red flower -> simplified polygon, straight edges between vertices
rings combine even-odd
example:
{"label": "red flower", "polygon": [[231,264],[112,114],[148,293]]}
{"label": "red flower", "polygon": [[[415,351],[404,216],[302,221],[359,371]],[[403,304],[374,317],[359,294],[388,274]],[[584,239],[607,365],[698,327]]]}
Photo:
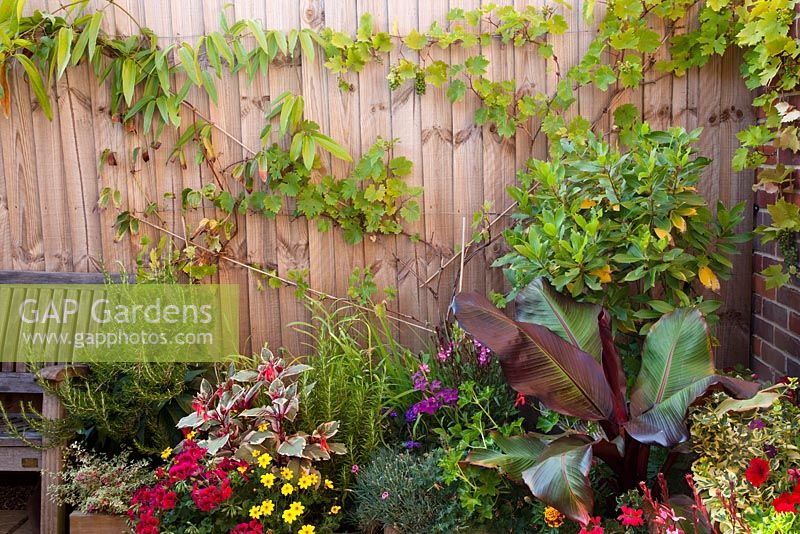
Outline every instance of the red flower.
{"label": "red flower", "polygon": [[768,479],[770,472],[769,463],[765,460],[761,458],[753,458],[745,472],[746,479],[755,487],[760,487]]}
{"label": "red flower", "polygon": [[642,517],[643,513],[643,509],[636,509],[623,505],[621,508],[622,514],[618,517],[618,521],[620,521],[623,526],[644,526],[644,521]]}
{"label": "red flower", "polygon": [[525,395],[519,392],[517,392],[514,407],[524,406],[526,402]]}
{"label": "red flower", "polygon": [[773,507],[776,512],[783,513],[793,513],[796,511],[797,501],[792,493],[784,492],[777,497],[773,501]]}
{"label": "red flower", "polygon": [[263,527],[257,520],[253,520],[248,523],[242,523],[238,524],[235,528],[230,531],[230,534],[263,534]]}
{"label": "red flower", "polygon": [[588,523],[581,528],[579,534],[604,534],[604,528],[600,526],[601,519],[598,515],[598,517],[590,518]]}

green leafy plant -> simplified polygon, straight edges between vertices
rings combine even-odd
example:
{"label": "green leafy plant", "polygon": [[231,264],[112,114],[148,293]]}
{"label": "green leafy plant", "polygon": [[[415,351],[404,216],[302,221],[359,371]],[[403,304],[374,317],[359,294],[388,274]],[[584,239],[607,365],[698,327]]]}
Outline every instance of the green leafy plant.
{"label": "green leafy plant", "polygon": [[345,445],[347,452],[327,463],[323,469],[340,487],[348,487],[352,478],[351,465],[364,465],[380,446],[384,444],[387,411],[384,407],[392,392],[388,367],[399,357],[391,353],[392,345],[383,342],[384,336],[392,336],[361,310],[345,306],[330,310],[321,303],[314,303],[311,308],[314,315],[311,323],[295,325],[308,336],[310,354],[302,359],[311,368],[303,374],[304,391],[302,421],[320,421],[335,420],[339,422],[338,438]]}
{"label": "green leafy plant", "polygon": [[703,300],[702,288],[719,291],[719,278],[728,278],[732,265],[728,257],[736,253],[736,245],[750,238],[735,229],[743,218],[744,203],[729,210],[719,203],[715,215],[695,188],[709,160],[697,156],[693,147],[701,131],[686,132],[678,127],[665,132],[651,131],[646,123],[630,125],[629,152],[622,152],[590,134],[581,141],[563,140],[561,156],[551,161],[533,160],[520,176],[520,185],[509,191],[518,204],[515,225],[503,234],[512,250],[494,264],[503,267],[513,286],[509,295],[497,299],[502,304],[509,302],[535,278],[544,277],[551,285],[581,301],[604,305],[611,314],[614,327],[624,331],[645,333],[657,318],[679,307],[695,305],[713,321],[720,302]]}
{"label": "green leafy plant", "polygon": [[[795,428],[800,411],[793,401],[798,383],[794,380],[788,384],[780,384],[764,389],[749,400],[734,400],[721,393],[715,393],[710,402],[692,409],[690,421],[692,430],[692,448],[698,456],[692,465],[692,476],[698,491],[710,513],[711,518],[719,524],[720,531],[726,534],[753,528],[753,532],[777,532],[776,527],[784,524],[783,519],[797,514],[781,512],[779,496],[783,493],[792,493],[797,481],[797,469],[800,445]],[[763,463],[767,471],[755,479],[751,467],[755,460]]]}
{"label": "green leafy plant", "polygon": [[328,460],[334,455],[345,453],[345,447],[340,443],[329,441],[338,432],[338,421],[320,423],[311,434],[300,431],[292,433],[288,427],[298,415],[301,397],[298,382],[291,380],[309,369],[307,365],[298,363],[286,364],[281,358],[276,358],[268,348],[264,347],[261,352],[255,369],[244,369],[237,371],[234,364],[230,365],[225,379],[215,387],[206,379],[201,382],[200,389],[191,403],[194,411],[180,420],[176,427],[197,433],[202,439],[197,442],[211,455],[224,454],[244,454],[248,447],[263,446],[283,457],[294,459],[299,466],[307,468],[312,460]]}
{"label": "green leafy plant", "polygon": [[584,525],[589,522],[594,499],[588,476],[594,456],[603,460],[618,476],[621,491],[631,488],[647,477],[647,463],[650,446],[670,447],[687,440],[689,436],[685,421],[688,408],[711,387],[722,387],[741,399],[752,397],[758,389],[758,384],[715,374],[709,329],[697,308],[679,308],[665,315],[652,326],[644,342],[641,369],[628,398],[624,371],[613,340],[608,313],[599,306],[575,301],[560,295],[540,279],[528,286],[517,301],[518,321],[507,318],[485,298],[476,294],[459,294],[454,301],[454,313],[464,329],[492,349],[499,359],[509,385],[522,394],[536,397],[548,408],[585,420],[597,422],[603,431],[598,436],[574,433],[552,438],[525,434],[512,437],[500,453],[484,449],[474,449],[466,461],[478,465],[500,468],[510,476],[522,479],[536,497],[555,507],[568,517]]}
{"label": "green leafy plant", "polygon": [[68,505],[83,513],[91,513],[123,515],[127,512],[134,493],[139,487],[152,482],[152,470],[149,462],[145,460],[132,460],[130,451],[125,449],[111,456],[88,451],[78,444],[74,443],[64,451],[65,466],[58,474],[58,482],[50,487],[49,497],[59,505]]}
{"label": "green leafy plant", "polygon": [[435,451],[421,456],[385,450],[378,453],[372,461],[359,471],[353,490],[357,522],[363,528],[385,525],[396,528],[401,533],[429,532],[436,533],[457,532],[462,530],[462,524],[459,518],[459,507],[453,497],[453,489],[440,485],[441,471],[439,467],[440,451]]}

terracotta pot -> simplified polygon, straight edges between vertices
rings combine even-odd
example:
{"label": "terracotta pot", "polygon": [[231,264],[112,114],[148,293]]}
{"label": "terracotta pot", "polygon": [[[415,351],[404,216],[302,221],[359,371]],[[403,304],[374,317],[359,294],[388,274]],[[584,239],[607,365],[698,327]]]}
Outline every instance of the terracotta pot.
{"label": "terracotta pot", "polygon": [[385,526],[384,529],[384,534],[400,534],[400,531],[396,528],[392,526]]}
{"label": "terracotta pot", "polygon": [[87,514],[75,511],[71,513],[69,517],[70,533],[73,534],[130,534],[131,531],[127,525],[126,517],[106,514]]}

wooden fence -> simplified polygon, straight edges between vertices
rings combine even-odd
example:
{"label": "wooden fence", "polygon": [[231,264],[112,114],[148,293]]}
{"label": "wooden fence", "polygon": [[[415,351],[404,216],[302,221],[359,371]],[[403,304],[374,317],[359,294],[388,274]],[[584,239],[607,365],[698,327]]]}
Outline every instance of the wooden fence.
{"label": "wooden fence", "polygon": [[[415,162],[410,182],[424,187],[423,218],[406,229],[421,236],[419,243],[402,236],[382,237],[353,247],[345,243],[339,231],[321,233],[304,219],[281,213],[274,222],[255,215],[242,216],[241,228],[227,252],[238,258],[272,268],[285,275],[290,269],[309,269],[309,286],[338,296],[346,293],[349,273],[357,266],[371,266],[379,285],[398,288],[398,300],[390,306],[435,324],[448,305],[459,266],[456,261],[429,285],[423,284],[461,244],[462,217],[468,220],[488,200],[497,214],[511,202],[505,190],[529,156],[546,157],[544,135],[533,143],[523,132],[506,141],[489,128],[474,125],[475,97],[451,106],[442,89],[429,88],[427,95],[417,97],[409,84],[391,93],[386,82],[389,64],[372,63],[358,75],[347,75],[355,90],[343,93],[318,54],[315,60],[272,67],[267,75],[248,82],[246,75],[228,76],[219,85],[218,106],[194,89],[188,99],[206,116],[248,147],[257,148],[269,98],[288,90],[305,96],[307,116],[357,156],[379,137],[400,139],[394,152]],[[148,149],[146,139],[111,119],[109,89],[98,85],[86,64],[70,70],[52,90],[57,99],[52,123],[44,116],[22,76],[11,73],[12,119],[0,119],[0,270],[95,271],[102,264],[113,271],[117,262],[130,269],[139,250],[138,238],[114,242],[113,223],[118,211],[96,209],[99,192],[106,186],[122,191],[123,209],[144,210],[148,199],[212,181],[208,169],[191,165],[184,169],[166,160],[177,135],[167,127],[159,150]],[[573,112],[592,117],[627,101],[640,105],[645,119],[658,128],[674,125],[704,128],[700,150],[714,160],[702,183],[702,191],[711,202],[750,202],[752,176],[731,171],[730,159],[737,142],[734,135],[753,120],[749,94],[738,76],[738,58],[733,53],[681,78],[650,73],[642,86],[609,104],[607,94],[594,89],[581,89]],[[401,34],[443,20],[449,8],[478,8],[482,0],[239,0],[227,12],[229,19],[254,18],[275,29],[329,26],[354,33],[361,13],[372,12],[377,29],[396,28]],[[286,325],[309,317],[289,288],[260,290],[258,278],[240,267],[222,262],[218,281],[240,284],[243,349],[259,346],[265,340],[297,352],[303,339]],[[116,0],[142,25],[152,28],[162,41],[190,40],[219,27],[219,12],[229,0]],[[723,285],[720,361],[726,363],[748,360],[751,269],[748,244],[735,261],[734,278]],[[495,79],[516,79],[519,91],[553,89],[555,76],[534,53],[495,42],[482,52],[491,60],[490,75]],[[551,38],[563,71],[576,62],[595,34],[582,20],[580,5],[570,10],[560,7],[571,27],[566,34]],[[487,266],[503,251],[500,240],[466,264],[463,285],[478,291],[503,288],[502,273]],[[121,11],[108,8],[104,31],[130,35],[138,30],[134,21]],[[225,162],[241,160],[244,149],[216,131],[213,139]],[[183,236],[182,215],[178,210],[160,213],[173,231]],[[470,52],[456,48],[432,51],[446,61],[462,62]],[[351,165],[336,159],[323,162],[336,176],[346,175]],[[99,167],[102,152],[112,151],[119,165]],[[149,151],[149,163],[130,160],[137,146]],[[57,2],[32,0],[27,8],[58,8]],[[187,214],[188,223],[198,223],[204,212]],[[405,341],[420,335],[402,327]],[[752,225],[749,208],[744,231]],[[609,126],[606,112],[599,126]],[[533,2],[516,0],[518,8]],[[157,237],[150,228],[141,233]],[[108,4],[93,0],[95,8]]]}

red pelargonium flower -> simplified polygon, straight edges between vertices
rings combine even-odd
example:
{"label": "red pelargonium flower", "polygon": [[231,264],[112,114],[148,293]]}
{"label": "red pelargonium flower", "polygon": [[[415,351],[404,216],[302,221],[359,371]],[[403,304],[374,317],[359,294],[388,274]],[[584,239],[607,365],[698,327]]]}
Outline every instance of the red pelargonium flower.
{"label": "red pelargonium flower", "polygon": [[637,509],[623,505],[621,508],[622,514],[618,517],[618,521],[620,521],[623,526],[644,526],[643,509]]}
{"label": "red pelargonium flower", "polygon": [[515,401],[514,405],[515,407],[524,406],[526,402],[525,395],[519,392],[517,392]]}
{"label": "red pelargonium flower", "polygon": [[242,523],[238,524],[235,528],[230,531],[230,534],[263,534],[263,528],[259,521],[254,519],[248,523]]}
{"label": "red pelargonium flower", "polygon": [[600,525],[601,519],[598,515],[598,517],[590,518],[588,523],[582,527],[579,534],[604,534],[604,528]]}
{"label": "red pelargonium flower", "polygon": [[783,492],[778,497],[773,500],[773,507],[776,512],[783,513],[794,513],[798,511],[797,509],[800,504],[800,484],[797,484],[792,492]]}
{"label": "red pelargonium flower", "polygon": [[753,458],[750,462],[748,467],[745,472],[746,479],[755,487],[760,487],[768,479],[770,472],[769,462],[761,458]]}

